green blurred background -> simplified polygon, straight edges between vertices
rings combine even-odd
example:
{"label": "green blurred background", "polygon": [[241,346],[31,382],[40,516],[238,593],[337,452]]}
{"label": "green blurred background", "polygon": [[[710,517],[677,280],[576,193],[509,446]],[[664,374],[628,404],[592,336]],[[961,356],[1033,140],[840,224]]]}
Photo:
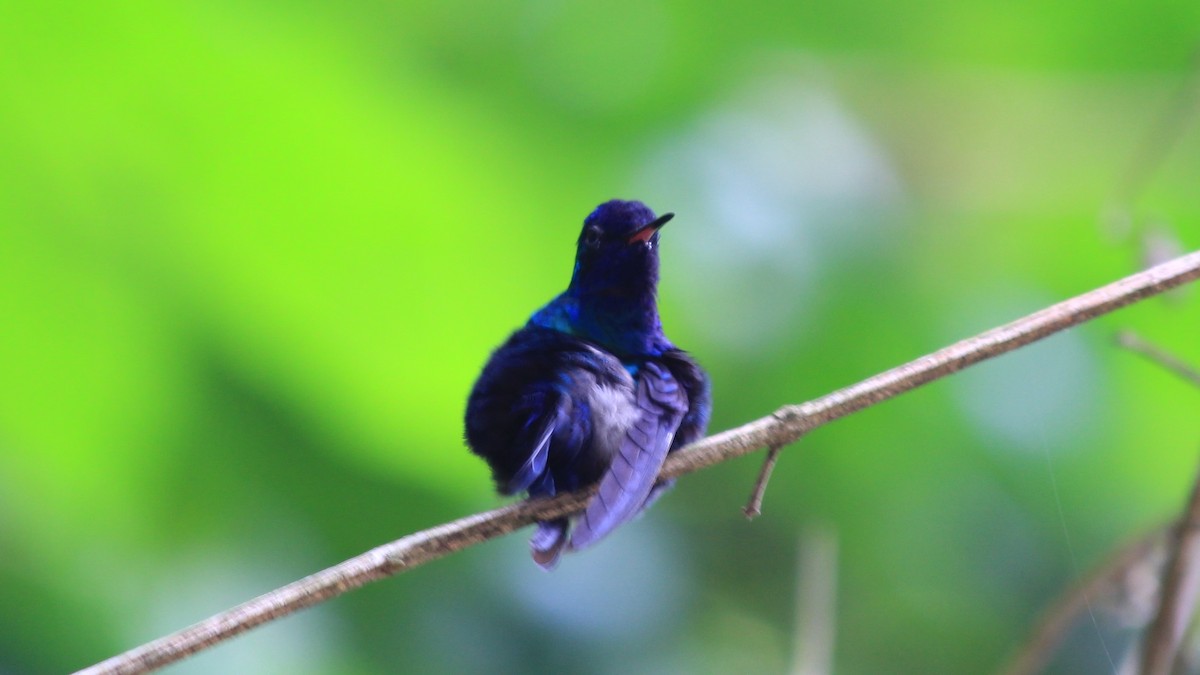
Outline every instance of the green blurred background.
{"label": "green blurred background", "polygon": [[[1196,111],[1200,2],[685,3],[674,0],[488,3],[250,2],[0,3],[0,674],[61,672],[84,666],[409,532],[497,505],[485,467],[462,446],[464,397],[491,349],[566,283],[582,217],[608,197],[638,198],[679,216],[664,233],[662,308],[668,332],[711,370],[715,393],[714,432],[811,398],[1138,269],[1147,250],[1200,247],[1200,134]],[[546,575],[529,562],[524,533],[474,548],[258,630],[170,669],[177,673],[390,673],[394,672],[783,673],[820,657],[802,644],[814,624],[833,630],[837,673],[984,673],[1003,662],[1050,599],[1118,545],[1164,519],[1182,503],[1200,451],[1200,392],[1111,344],[1123,326],[1199,364],[1200,296],[1186,291],[1139,305],[817,431],[784,454],[758,521],[741,517],[760,455],[687,477],[646,517]],[[1136,622],[1100,606],[1068,639],[1054,672],[1104,672],[1125,657]]]}

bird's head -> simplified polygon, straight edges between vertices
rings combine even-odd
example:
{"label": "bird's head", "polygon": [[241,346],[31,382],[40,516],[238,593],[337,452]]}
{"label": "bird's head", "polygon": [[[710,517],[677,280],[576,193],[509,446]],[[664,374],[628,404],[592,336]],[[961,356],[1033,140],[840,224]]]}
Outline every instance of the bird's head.
{"label": "bird's head", "polygon": [[670,212],[657,217],[652,210],[640,202],[613,200],[601,204],[586,218],[578,243],[576,263],[571,286],[577,293],[611,295],[636,295],[648,292],[653,294],[658,280],[658,230],[674,216]]}

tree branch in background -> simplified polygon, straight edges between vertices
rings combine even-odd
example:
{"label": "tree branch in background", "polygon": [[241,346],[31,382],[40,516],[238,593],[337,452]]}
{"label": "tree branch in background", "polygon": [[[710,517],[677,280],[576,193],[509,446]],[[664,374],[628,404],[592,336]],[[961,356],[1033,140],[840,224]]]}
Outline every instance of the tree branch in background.
{"label": "tree branch in background", "polygon": [[1182,360],[1146,341],[1133,332],[1127,330],[1117,333],[1116,340],[1118,345],[1143,356],[1199,387],[1200,387],[1200,372]]}
{"label": "tree branch in background", "polygon": [[[1181,641],[1190,619],[1194,615],[1200,582],[1200,563],[1196,560],[1200,553],[1200,475],[1198,475],[1184,514],[1168,540],[1169,562],[1164,573],[1157,611],[1142,643],[1140,672],[1144,675],[1166,675],[1172,671],[1177,660]],[[1182,360],[1146,341],[1130,331],[1121,331],[1116,337],[1119,345],[1140,354],[1195,385],[1200,387],[1200,373]]]}
{"label": "tree branch in background", "polygon": [[1172,671],[1184,633],[1195,610],[1200,583],[1200,495],[1200,476],[1197,476],[1183,517],[1168,540],[1170,555],[1159,598],[1158,610],[1142,644],[1142,675],[1169,675]]}
{"label": "tree branch in background", "polygon": [[1169,153],[1186,134],[1187,126],[1200,110],[1200,48],[1192,53],[1189,74],[1173,97],[1161,111],[1135,149],[1132,159],[1117,183],[1114,193],[1113,200],[1127,211],[1132,210],[1133,202],[1155,172],[1163,163]]}
{"label": "tree branch in background", "polygon": [[[1070,629],[1096,601],[1116,595],[1140,567],[1147,566],[1153,569],[1146,576],[1158,580],[1161,564],[1161,551],[1174,524],[1157,528],[1127,544],[1094,569],[1081,581],[1062,594],[1042,614],[1037,624],[1019,650],[999,672],[1005,675],[1031,675],[1042,672],[1066,637]],[[1156,587],[1152,595],[1160,594]]]}
{"label": "tree branch in background", "polygon": [[797,570],[794,648],[790,673],[794,675],[826,675],[835,672],[834,663],[837,617],[838,541],[835,531],[824,527],[809,529],[801,536]]}
{"label": "tree branch in background", "polygon": [[[774,414],[705,439],[669,455],[661,476],[665,478],[680,476],[765,447],[790,444],[811,430],[979,362],[1011,351],[1055,333],[1200,277],[1200,252],[1193,252],[1019,319],[807,403],[783,407]],[[89,675],[145,672],[164,666],[264,623],[475,544],[512,532],[537,520],[550,519],[581,511],[592,491],[586,490],[546,500],[526,501],[468,517],[407,536],[254,599],[173,634],[158,639],[81,671]]]}

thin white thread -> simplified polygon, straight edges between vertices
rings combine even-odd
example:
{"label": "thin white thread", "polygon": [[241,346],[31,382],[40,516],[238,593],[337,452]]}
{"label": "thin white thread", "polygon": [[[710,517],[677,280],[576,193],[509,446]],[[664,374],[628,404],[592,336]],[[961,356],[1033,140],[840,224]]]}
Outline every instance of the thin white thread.
{"label": "thin white thread", "polygon": [[[1077,560],[1074,546],[1070,535],[1055,473],[1052,454],[1043,432],[1042,437],[1042,446],[1045,457],[1056,507],[1068,554],[1073,583],[1080,584],[1082,577]],[[1087,611],[1098,639],[1114,675],[1118,675],[1118,668],[1108,648],[1091,603],[1091,599],[1088,594],[1084,593],[1083,598]]]}

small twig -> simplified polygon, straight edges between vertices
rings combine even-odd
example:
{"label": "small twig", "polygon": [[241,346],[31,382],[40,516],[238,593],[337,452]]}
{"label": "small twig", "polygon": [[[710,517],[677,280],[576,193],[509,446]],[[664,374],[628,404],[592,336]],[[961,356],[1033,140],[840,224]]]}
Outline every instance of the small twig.
{"label": "small twig", "polygon": [[1183,518],[1169,539],[1170,555],[1162,586],[1157,614],[1147,633],[1142,646],[1142,675],[1169,675],[1176,660],[1181,640],[1196,607],[1197,596],[1200,591],[1200,475],[1197,475]]}
{"label": "small twig", "polygon": [[1200,372],[1182,360],[1143,339],[1133,332],[1128,330],[1117,332],[1116,339],[1118,345],[1143,356],[1195,385],[1200,387]]}
{"label": "small twig", "polygon": [[[705,468],[766,446],[790,444],[812,429],[889,399],[984,360],[1004,354],[1068,328],[1191,281],[1200,277],[1200,250],[1143,271],[1049,307],[1005,325],[967,339],[807,403],[783,407],[771,415],[702,440],[669,455],[660,477],[671,478]],[[461,549],[506,534],[531,523],[579,512],[593,491],[585,490],[547,500],[527,501],[472,516],[405,537],[214,616],[181,631],[152,641],[79,672],[89,675],[142,673],[159,668],[262,624]]]}
{"label": "small twig", "polygon": [[772,474],[782,447],[778,445],[771,445],[764,460],[748,502],[743,508],[743,512],[747,519],[752,520],[761,514],[761,508],[766,488]]}
{"label": "small twig", "polygon": [[1059,596],[1042,614],[1037,624],[1019,650],[999,672],[1005,675],[1032,675],[1042,671],[1065,638],[1069,630],[1089,607],[1093,601],[1109,593],[1139,565],[1149,564],[1155,551],[1163,544],[1170,529],[1174,527],[1174,523],[1158,528],[1134,540],[1120,549],[1095,568],[1081,581]]}

